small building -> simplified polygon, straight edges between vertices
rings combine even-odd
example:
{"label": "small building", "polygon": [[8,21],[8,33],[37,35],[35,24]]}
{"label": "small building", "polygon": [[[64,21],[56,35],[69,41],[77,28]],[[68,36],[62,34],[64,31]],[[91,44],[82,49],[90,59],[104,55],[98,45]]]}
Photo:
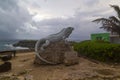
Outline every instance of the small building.
{"label": "small building", "polygon": [[94,34],[91,34],[91,40],[93,41],[97,40],[101,40],[110,42],[115,43],[120,43],[120,38],[118,34],[112,33],[98,33]]}
{"label": "small building", "polygon": [[116,33],[111,33],[110,36],[110,42],[115,43],[120,43],[120,36]]}
{"label": "small building", "polygon": [[110,41],[110,33],[97,33],[95,34],[91,34],[91,40],[93,41],[97,40]]}

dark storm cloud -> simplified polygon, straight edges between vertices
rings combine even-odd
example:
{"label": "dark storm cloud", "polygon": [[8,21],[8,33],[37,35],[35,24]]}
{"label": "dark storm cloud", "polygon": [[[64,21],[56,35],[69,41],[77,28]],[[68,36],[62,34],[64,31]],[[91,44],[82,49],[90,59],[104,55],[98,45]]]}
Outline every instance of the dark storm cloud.
{"label": "dark storm cloud", "polygon": [[[70,37],[70,39],[75,40],[79,40],[90,39],[90,34],[93,33],[103,32],[104,31],[99,29],[100,25],[94,23],[91,21],[95,19],[94,16],[96,13],[92,12],[81,12],[77,11],[74,15],[73,17],[64,18],[60,18],[46,19],[36,23],[37,24],[35,24],[38,28],[43,27],[45,28],[47,25],[47,29],[49,26],[49,31],[47,31],[48,35],[50,33],[55,33],[61,30],[62,28],[72,26],[70,27],[74,27],[75,30],[73,32]],[[98,11],[96,11],[100,14],[102,14],[102,11],[101,13]],[[105,13],[103,16],[106,15]]]}
{"label": "dark storm cloud", "polygon": [[30,21],[32,17],[27,10],[28,9],[23,8],[18,5],[18,1],[20,0],[0,0],[0,39],[6,39],[11,38],[9,39],[16,38],[17,38],[18,34],[17,36],[18,33],[15,31],[18,29],[22,26],[25,25],[23,24]]}
{"label": "dark storm cloud", "polygon": [[16,9],[18,8],[17,3],[17,1],[20,1],[18,0],[0,0],[0,8],[4,10],[12,10],[13,8]]}
{"label": "dark storm cloud", "polygon": [[109,6],[110,3],[115,3],[115,1],[107,0],[76,0],[76,2],[73,0],[58,0],[54,1],[48,0],[50,1],[40,0],[0,0],[0,39],[11,39],[15,38],[24,39],[39,39],[48,35],[53,34],[59,32],[62,28],[71,26],[72,27],[76,28],[75,29],[72,34],[71,33],[70,39],[77,40],[89,39],[90,38],[90,34],[93,33],[103,32],[103,30],[99,29],[99,26],[101,26],[97,24],[92,22],[92,20],[93,20],[100,17],[109,17],[109,16],[114,13],[110,11],[111,9]]}

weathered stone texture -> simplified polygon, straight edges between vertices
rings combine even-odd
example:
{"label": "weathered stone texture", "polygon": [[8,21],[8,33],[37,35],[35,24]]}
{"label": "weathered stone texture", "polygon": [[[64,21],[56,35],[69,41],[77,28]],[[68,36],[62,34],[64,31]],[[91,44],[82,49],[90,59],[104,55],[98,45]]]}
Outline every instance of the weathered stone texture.
{"label": "weathered stone texture", "polygon": [[[68,63],[64,61],[68,61],[69,64],[71,61],[72,65],[74,61],[71,60],[76,60],[75,63],[76,63],[77,59],[73,59],[73,58],[77,58],[77,53],[74,52],[71,47],[70,44],[67,44],[63,41],[59,41],[61,42],[56,42],[52,43],[47,47],[46,47],[44,52],[40,52],[40,54],[39,55],[48,61],[58,64],[61,63],[66,63],[64,64]],[[34,61],[35,64],[46,64],[46,63],[42,61],[36,56],[35,60]],[[72,59],[69,59],[70,58]]]}

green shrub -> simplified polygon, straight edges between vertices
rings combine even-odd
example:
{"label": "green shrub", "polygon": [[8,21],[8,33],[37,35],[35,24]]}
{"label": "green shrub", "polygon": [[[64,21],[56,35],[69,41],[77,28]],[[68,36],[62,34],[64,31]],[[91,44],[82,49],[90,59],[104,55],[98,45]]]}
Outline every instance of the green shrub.
{"label": "green shrub", "polygon": [[75,43],[74,46],[74,50],[78,52],[80,55],[87,56],[87,57],[101,61],[107,61],[116,62],[120,62],[120,44],[113,44],[108,42],[98,41],[81,41],[83,42]]}

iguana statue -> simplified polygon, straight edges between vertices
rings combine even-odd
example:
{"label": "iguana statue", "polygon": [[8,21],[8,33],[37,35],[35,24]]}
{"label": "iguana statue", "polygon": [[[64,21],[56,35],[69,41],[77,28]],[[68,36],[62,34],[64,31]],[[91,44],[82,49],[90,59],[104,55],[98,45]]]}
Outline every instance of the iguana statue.
{"label": "iguana statue", "polygon": [[50,43],[61,41],[64,40],[69,37],[69,36],[72,32],[74,29],[75,28],[69,27],[65,28],[63,28],[59,33],[53,34],[39,40],[37,42],[35,46],[35,53],[38,58],[44,62],[48,63],[49,64],[55,64],[55,63],[48,61],[47,60],[43,58],[39,55],[40,51],[43,52],[44,52],[45,49],[43,48],[47,47]]}

